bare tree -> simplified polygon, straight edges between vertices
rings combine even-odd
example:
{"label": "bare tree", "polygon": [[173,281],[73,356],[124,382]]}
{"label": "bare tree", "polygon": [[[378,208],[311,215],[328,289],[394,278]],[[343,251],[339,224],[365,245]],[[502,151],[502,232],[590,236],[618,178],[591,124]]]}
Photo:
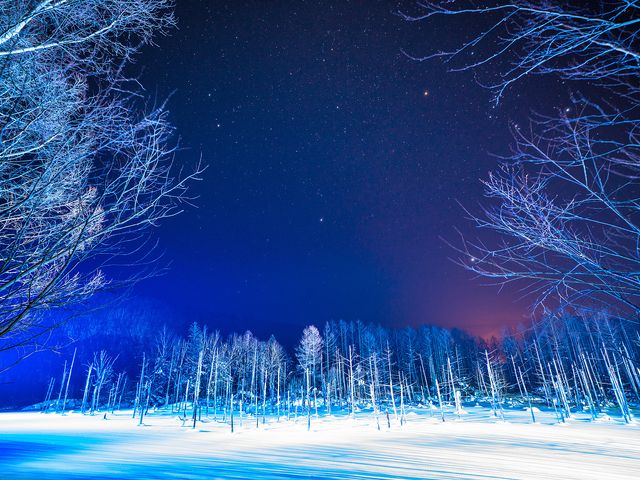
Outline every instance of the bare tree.
{"label": "bare tree", "polygon": [[311,394],[314,393],[314,405],[317,409],[316,392],[316,373],[319,366],[322,353],[323,341],[318,329],[313,325],[305,328],[296,353],[299,362],[300,368],[304,375],[304,380],[306,387],[307,423],[308,430],[310,429],[311,407]]}
{"label": "bare tree", "polygon": [[144,110],[136,81],[126,78],[122,72],[141,45],[150,42],[153,32],[162,32],[174,25],[170,0],[0,0],[0,253],[0,349],[5,350],[29,343],[53,325],[43,320],[42,311],[83,300],[102,287],[135,280],[147,274],[136,270],[120,278],[108,267],[152,263],[147,227],[179,212],[181,200],[185,200],[186,182],[200,172],[183,176],[172,168],[173,147],[169,140],[172,130],[163,106]]}
{"label": "bare tree", "polygon": [[94,359],[92,364],[95,368],[95,379],[93,385],[93,391],[91,405],[91,413],[100,409],[101,403],[100,404],[102,388],[111,382],[113,373],[113,365],[116,359],[108,355],[106,351],[103,350],[98,353],[94,353]]}
{"label": "bare tree", "polygon": [[640,197],[640,89],[637,82],[640,69],[640,5],[629,0],[568,5],[555,2],[518,0],[510,3],[491,2],[480,7],[461,1],[428,3],[415,15],[402,15],[408,20],[455,19],[472,15],[483,29],[452,51],[435,53],[418,59],[442,58],[455,70],[474,70],[493,91],[497,102],[524,78],[535,74],[553,76],[571,87],[572,105],[532,117],[529,129],[513,126],[514,145],[512,153],[502,160],[501,166],[484,181],[489,202],[483,214],[473,217],[480,228],[498,232],[502,241],[464,241],[461,262],[478,274],[505,282],[526,279],[542,305],[549,301],[573,304],[599,301],[627,312],[640,313]]}

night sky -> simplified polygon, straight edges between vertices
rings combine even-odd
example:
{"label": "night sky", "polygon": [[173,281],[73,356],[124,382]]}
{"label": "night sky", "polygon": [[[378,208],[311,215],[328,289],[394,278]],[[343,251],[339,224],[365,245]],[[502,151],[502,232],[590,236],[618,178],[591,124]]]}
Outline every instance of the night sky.
{"label": "night sky", "polygon": [[339,318],[401,326],[425,323],[462,328],[485,336],[522,321],[529,302],[517,299],[518,293],[484,285],[449,259],[457,255],[443,240],[457,241],[456,227],[469,236],[475,235],[458,202],[476,211],[483,195],[480,180],[497,164],[491,153],[506,153],[509,144],[508,121],[517,121],[521,112],[516,94],[494,109],[489,92],[480,87],[471,74],[449,73],[440,62],[414,62],[401,53],[401,49],[420,54],[456,44],[470,25],[406,23],[393,13],[401,6],[408,10],[415,4],[380,1],[177,1],[178,30],[156,40],[159,47],[146,49],[136,64],[149,95],[163,98],[175,91],[169,104],[182,147],[177,162],[193,166],[201,156],[209,167],[202,181],[193,186],[196,207],[165,223],[158,232],[165,260],[173,262],[168,274],[137,285],[133,295],[163,304],[172,316],[205,322],[216,329],[242,331],[249,328],[259,335],[298,336],[302,326]]}

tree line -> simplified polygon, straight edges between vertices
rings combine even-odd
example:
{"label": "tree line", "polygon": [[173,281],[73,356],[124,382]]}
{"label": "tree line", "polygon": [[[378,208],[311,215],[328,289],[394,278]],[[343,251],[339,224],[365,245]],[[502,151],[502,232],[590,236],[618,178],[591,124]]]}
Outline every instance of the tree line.
{"label": "tree line", "polygon": [[[159,409],[171,412],[195,426],[204,418],[228,423],[232,431],[238,423],[253,422],[258,427],[267,421],[304,418],[309,428],[315,417],[342,413],[352,415],[365,411],[373,415],[378,427],[405,423],[407,407],[428,407],[444,421],[451,411],[460,416],[465,402],[486,404],[496,417],[504,417],[507,407],[528,407],[535,423],[535,406],[553,411],[561,423],[576,412],[588,412],[593,419],[614,408],[627,423],[631,420],[631,406],[640,400],[640,331],[636,325],[604,314],[584,315],[560,313],[488,341],[454,330],[425,325],[415,328],[390,328],[354,321],[329,321],[322,327],[306,326],[295,349],[289,352],[273,336],[263,341],[248,331],[222,338],[220,333],[192,323],[186,338],[175,335],[164,327],[156,336],[152,350],[141,352],[137,372],[132,374],[115,369],[117,357],[102,350],[80,368],[74,354],[65,364],[60,377],[51,377],[42,409],[61,412],[73,408],[87,414],[108,414],[126,408],[142,424],[146,415]],[[69,392],[70,375],[84,376],[83,388]]]}

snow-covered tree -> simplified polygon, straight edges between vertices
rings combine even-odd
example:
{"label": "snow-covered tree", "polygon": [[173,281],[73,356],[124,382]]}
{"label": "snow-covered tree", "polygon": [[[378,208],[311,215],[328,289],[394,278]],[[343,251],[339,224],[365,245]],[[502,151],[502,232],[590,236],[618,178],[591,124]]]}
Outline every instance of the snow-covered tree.
{"label": "snow-covered tree", "polygon": [[478,227],[500,233],[501,241],[465,240],[461,262],[478,274],[504,282],[525,279],[546,306],[550,303],[592,304],[599,301],[622,312],[640,313],[640,256],[638,246],[640,239],[640,93],[638,82],[640,74],[640,6],[636,1],[616,0],[605,2],[552,2],[544,0],[518,0],[510,2],[427,1],[416,14],[404,15],[407,20],[453,22],[459,18],[472,18],[479,31],[454,49],[419,58],[442,58],[455,69],[472,70],[493,90],[497,102],[511,91],[522,87],[525,77],[545,76],[547,81],[556,80],[557,87],[570,89],[567,104],[532,117],[528,127],[513,125],[514,150],[484,182],[488,203],[484,213],[476,217]]}
{"label": "snow-covered tree", "polygon": [[81,301],[109,282],[112,286],[139,278],[150,272],[127,273],[123,278],[102,265],[149,263],[154,259],[147,253],[153,245],[140,246],[148,237],[147,227],[178,213],[189,176],[177,179],[172,164],[173,145],[168,141],[172,131],[163,106],[144,110],[135,81],[130,81],[123,72],[140,46],[151,41],[152,35],[174,26],[169,0],[0,0],[0,252],[0,350],[28,343],[53,324],[44,322],[39,312]]}
{"label": "snow-covered tree", "polygon": [[308,427],[310,425],[311,396],[313,392],[315,406],[317,410],[316,374],[321,360],[323,341],[320,333],[316,327],[312,325],[304,329],[300,342],[296,350],[296,356],[299,362],[300,368],[304,375],[306,387],[306,401],[308,417]]}

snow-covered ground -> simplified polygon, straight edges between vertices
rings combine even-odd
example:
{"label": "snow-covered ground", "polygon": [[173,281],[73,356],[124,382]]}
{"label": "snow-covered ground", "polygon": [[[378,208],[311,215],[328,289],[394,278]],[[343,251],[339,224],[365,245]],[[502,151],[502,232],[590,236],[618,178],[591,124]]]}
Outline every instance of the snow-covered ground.
{"label": "snow-covered ground", "polygon": [[83,416],[78,414],[0,413],[0,479],[98,478],[103,479],[171,479],[352,478],[359,479],[472,478],[609,479],[640,478],[640,424],[624,425],[616,417],[590,422],[585,415],[577,415],[564,424],[558,424],[552,413],[537,413],[538,424],[532,424],[526,411],[507,410],[504,423],[496,420],[488,409],[481,407],[466,407],[467,414],[458,419],[450,411],[444,424],[430,410],[410,410],[405,426],[394,425],[388,429],[384,418],[379,432],[370,413],[359,413],[354,420],[345,416],[313,419],[311,432],[307,431],[306,418],[299,418],[297,422],[273,419],[256,429],[254,420],[246,417],[241,428],[236,416],[236,432],[232,434],[227,424],[215,422],[199,423],[195,430],[175,416],[157,413],[146,417],[143,427],[126,412],[107,416]]}

